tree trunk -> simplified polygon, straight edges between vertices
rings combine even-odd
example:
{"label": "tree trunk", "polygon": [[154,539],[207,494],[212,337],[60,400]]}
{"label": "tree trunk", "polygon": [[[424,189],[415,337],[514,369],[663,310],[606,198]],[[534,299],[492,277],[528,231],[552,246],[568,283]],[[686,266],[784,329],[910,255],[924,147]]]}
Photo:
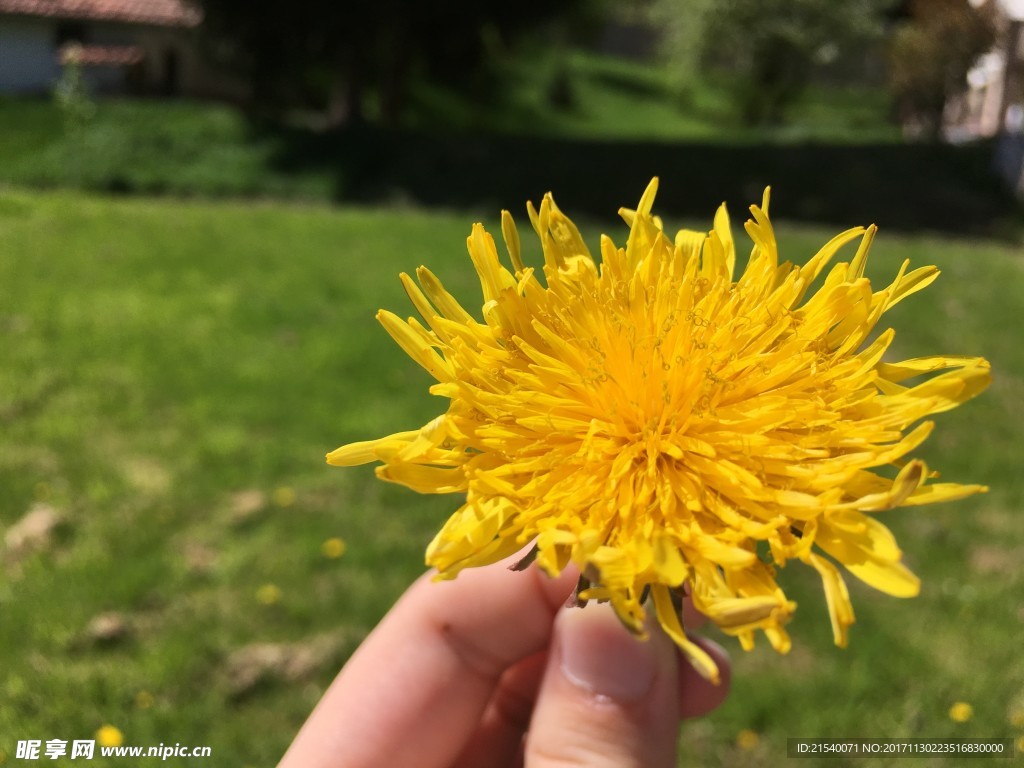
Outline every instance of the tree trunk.
{"label": "tree trunk", "polygon": [[384,74],[381,98],[381,116],[384,124],[390,128],[398,128],[405,108],[409,81],[412,69],[413,53],[413,42],[407,23],[400,23],[394,32],[393,51]]}
{"label": "tree trunk", "polygon": [[365,84],[364,77],[364,64],[362,47],[354,41],[349,41],[340,49],[336,78],[330,94],[326,110],[326,122],[328,130],[336,130],[346,126],[363,123],[365,117],[364,112],[363,97]]}

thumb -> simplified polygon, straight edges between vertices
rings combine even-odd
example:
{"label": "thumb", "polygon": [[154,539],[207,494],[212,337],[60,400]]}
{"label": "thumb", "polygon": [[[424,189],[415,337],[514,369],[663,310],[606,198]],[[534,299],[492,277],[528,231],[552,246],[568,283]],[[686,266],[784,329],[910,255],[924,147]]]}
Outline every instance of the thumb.
{"label": "thumb", "polygon": [[556,620],[551,654],[525,742],[525,768],[538,768],[578,766],[589,768],[668,768],[675,766],[679,721],[677,657],[672,641],[656,628],[646,642],[636,639],[623,627],[608,604],[589,603],[585,608],[564,608]]}

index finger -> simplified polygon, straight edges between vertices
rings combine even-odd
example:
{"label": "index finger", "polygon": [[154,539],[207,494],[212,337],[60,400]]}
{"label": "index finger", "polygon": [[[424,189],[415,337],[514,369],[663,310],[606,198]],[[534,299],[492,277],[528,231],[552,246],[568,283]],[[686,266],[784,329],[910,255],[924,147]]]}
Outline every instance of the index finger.
{"label": "index finger", "polygon": [[555,612],[566,602],[578,576],[570,570],[552,580],[534,567],[518,573],[499,565],[465,571],[456,580],[434,583],[424,576],[412,586],[354,654],[328,690],[280,763],[279,768],[317,768],[391,765],[444,766],[453,762],[476,728],[483,711],[505,669],[549,646]]}

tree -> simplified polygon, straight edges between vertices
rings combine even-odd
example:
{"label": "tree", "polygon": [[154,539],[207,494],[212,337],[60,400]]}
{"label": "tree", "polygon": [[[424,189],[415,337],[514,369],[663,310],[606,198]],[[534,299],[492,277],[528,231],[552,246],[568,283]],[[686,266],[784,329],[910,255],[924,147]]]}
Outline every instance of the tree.
{"label": "tree", "polygon": [[715,10],[715,0],[653,0],[648,10],[648,18],[653,27],[658,30],[660,54],[667,64],[672,87],[686,104],[698,77],[703,56],[709,16]]}
{"label": "tree", "polygon": [[412,0],[377,0],[371,3],[340,3],[329,0],[291,0],[285,5],[264,0],[203,0],[208,30],[216,49],[251,81],[255,106],[273,112],[295,105],[322,107],[333,124],[362,121],[367,118],[366,97],[373,94],[379,102],[378,117],[385,123],[396,124],[403,110],[410,78],[416,71],[439,83],[456,86],[474,77],[486,61],[487,39],[496,35],[507,44],[548,21],[578,10],[588,0],[521,0],[515,4],[493,0],[453,0],[439,5]]}
{"label": "tree", "polygon": [[[741,116],[746,124],[778,124],[784,119],[785,111],[802,93],[817,66],[857,54],[880,37],[883,30],[883,12],[893,0],[667,0],[652,0],[652,14],[670,51],[670,60],[693,72],[700,66],[711,66],[727,72],[734,82],[733,92]],[[684,71],[682,78],[684,82],[694,76]]]}

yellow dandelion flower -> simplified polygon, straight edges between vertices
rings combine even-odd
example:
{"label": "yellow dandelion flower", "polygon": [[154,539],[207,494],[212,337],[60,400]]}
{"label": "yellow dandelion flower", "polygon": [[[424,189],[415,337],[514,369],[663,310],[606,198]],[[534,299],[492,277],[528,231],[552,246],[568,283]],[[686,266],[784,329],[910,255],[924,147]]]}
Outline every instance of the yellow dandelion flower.
{"label": "yellow dandelion flower", "polygon": [[117,747],[122,745],[124,740],[122,732],[114,726],[109,724],[105,724],[95,732],[95,739],[99,746],[104,747]]}
{"label": "yellow dandelion flower", "polygon": [[279,507],[286,508],[291,506],[295,503],[296,497],[295,491],[292,487],[286,486],[280,486],[275,489],[272,494],[272,499],[275,505]]}
{"label": "yellow dandelion flower", "polygon": [[346,541],[339,537],[333,537],[324,541],[321,547],[322,554],[327,558],[332,559],[337,559],[344,555],[347,549]]}
{"label": "yellow dandelion flower", "polygon": [[282,592],[280,588],[274,584],[269,583],[260,586],[257,590],[256,597],[259,602],[265,605],[272,605],[278,603],[282,597]]}
{"label": "yellow dandelion flower", "polygon": [[[863,273],[875,227],[850,229],[836,236],[803,266],[780,262],[768,212],[769,190],[745,227],[754,245],[742,274],[735,278],[736,248],[724,204],[708,233],[684,230],[670,238],[652,211],[658,180],[653,180],[636,209],[619,211],[630,229],[624,249],[604,235],[596,262],[575,226],[546,195],[539,210],[526,206],[544,251],[543,279],[522,261],[519,236],[509,212],[502,213],[502,229],[514,272],[502,266],[492,237],[477,223],[467,244],[483,290],[482,322],[466,311],[425,266],[401,280],[422,321],[381,310],[377,317],[394,340],[437,381],[429,391],[451,401],[445,413],[419,429],[341,447],[327,455],[328,463],[345,466],[378,461],[377,476],[424,493],[465,493],[465,501],[429,545],[426,560],[443,578],[505,558],[533,542],[528,558],[554,576],[573,562],[582,574],[577,598],[610,601],[624,625],[643,637],[643,602],[650,598],[661,625],[706,676],[717,680],[715,662],[686,637],[679,611],[681,596],[689,593],[696,607],[749,650],[759,629],[780,653],[791,647],[784,626],[796,607],[776,583],[776,569],[797,559],[821,574],[836,644],[845,646],[854,615],[839,565],[873,587],[902,598],[918,594],[919,580],[901,562],[901,550],[876,514],[892,508],[956,499],[985,490],[982,486],[924,482],[933,476],[920,460],[906,460],[934,428],[923,417],[951,409],[982,391],[989,382],[989,363],[981,358],[939,356],[885,362],[894,330],[870,336],[884,312],[936,279],[936,267],[901,268],[891,284],[876,291]],[[853,259],[832,266],[815,293],[810,288],[843,246],[859,240]]]}
{"label": "yellow dandelion flower", "polygon": [[974,711],[972,705],[966,702],[958,701],[951,706],[948,712],[949,718],[955,722],[962,723],[969,721],[973,717]]}
{"label": "yellow dandelion flower", "polygon": [[760,737],[757,732],[749,729],[744,729],[739,732],[736,737],[736,744],[739,749],[746,751],[750,751],[756,748],[760,742]]}

